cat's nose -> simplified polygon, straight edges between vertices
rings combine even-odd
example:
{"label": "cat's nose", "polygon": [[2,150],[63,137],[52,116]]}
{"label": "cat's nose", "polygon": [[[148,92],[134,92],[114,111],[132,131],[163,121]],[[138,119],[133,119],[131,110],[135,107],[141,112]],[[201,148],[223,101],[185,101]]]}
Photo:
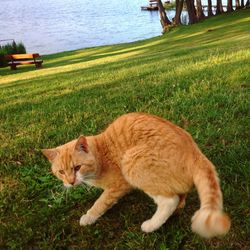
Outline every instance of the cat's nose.
{"label": "cat's nose", "polygon": [[74,185],[75,181],[75,177],[71,177],[69,178],[68,179],[68,183],[72,185]]}

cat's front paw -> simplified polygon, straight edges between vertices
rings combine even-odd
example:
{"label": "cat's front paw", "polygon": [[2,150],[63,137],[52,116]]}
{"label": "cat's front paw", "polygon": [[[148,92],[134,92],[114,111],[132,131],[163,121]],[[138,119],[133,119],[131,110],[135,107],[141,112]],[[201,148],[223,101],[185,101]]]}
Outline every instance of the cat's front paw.
{"label": "cat's front paw", "polygon": [[144,222],[143,223],[141,226],[141,230],[146,233],[149,233],[155,231],[157,228],[153,223],[151,220],[148,220]]}
{"label": "cat's front paw", "polygon": [[83,226],[93,224],[97,219],[97,218],[93,216],[88,214],[84,214],[80,219],[80,225]]}

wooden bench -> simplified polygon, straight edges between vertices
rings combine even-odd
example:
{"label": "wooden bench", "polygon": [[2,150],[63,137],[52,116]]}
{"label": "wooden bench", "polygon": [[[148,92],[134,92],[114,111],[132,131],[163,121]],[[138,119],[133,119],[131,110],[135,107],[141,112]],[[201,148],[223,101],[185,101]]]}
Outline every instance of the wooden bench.
{"label": "wooden bench", "polygon": [[8,64],[11,68],[13,70],[15,70],[18,64],[19,65],[24,65],[31,64],[35,64],[36,68],[41,68],[42,66],[43,60],[39,59],[40,57],[40,55],[36,53],[37,54],[17,54],[7,55],[6,58],[9,61]]}

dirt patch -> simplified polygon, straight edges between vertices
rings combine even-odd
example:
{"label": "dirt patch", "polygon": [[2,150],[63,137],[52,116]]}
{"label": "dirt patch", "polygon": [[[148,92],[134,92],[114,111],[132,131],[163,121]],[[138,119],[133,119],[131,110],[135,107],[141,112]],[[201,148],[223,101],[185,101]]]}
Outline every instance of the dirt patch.
{"label": "dirt patch", "polygon": [[9,189],[16,188],[18,185],[18,181],[16,179],[9,177],[1,177],[0,180],[0,192],[3,192],[4,189]]}

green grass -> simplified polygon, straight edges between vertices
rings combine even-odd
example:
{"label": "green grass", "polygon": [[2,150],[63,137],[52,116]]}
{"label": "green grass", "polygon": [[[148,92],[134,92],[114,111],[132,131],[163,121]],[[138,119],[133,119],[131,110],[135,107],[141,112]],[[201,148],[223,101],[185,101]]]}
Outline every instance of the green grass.
{"label": "green grass", "polygon": [[[15,72],[8,68],[0,69],[0,198],[0,249],[177,249],[250,249],[250,198],[249,183],[250,177],[249,154],[249,122],[250,16],[250,10],[244,10],[215,17],[195,25],[176,28],[163,36],[134,43],[92,48],[44,56],[44,68],[36,71],[34,66],[20,66]],[[103,130],[110,122],[121,114],[135,111],[149,112],[169,119],[190,132],[200,147],[216,166],[221,179],[225,208],[232,218],[232,229],[224,239],[204,240],[192,233],[190,228],[192,215],[199,206],[199,201],[195,190],[188,197],[186,206],[181,215],[176,215],[169,219],[167,223],[154,233],[145,234],[140,231],[140,224],[153,214],[155,207],[152,201],[138,190],[125,197],[93,225],[85,227],[79,227],[79,220],[102,192],[94,188],[80,187],[64,191],[61,183],[50,172],[49,162],[42,156],[40,149],[62,144],[77,137],[81,134],[96,134]]]}

